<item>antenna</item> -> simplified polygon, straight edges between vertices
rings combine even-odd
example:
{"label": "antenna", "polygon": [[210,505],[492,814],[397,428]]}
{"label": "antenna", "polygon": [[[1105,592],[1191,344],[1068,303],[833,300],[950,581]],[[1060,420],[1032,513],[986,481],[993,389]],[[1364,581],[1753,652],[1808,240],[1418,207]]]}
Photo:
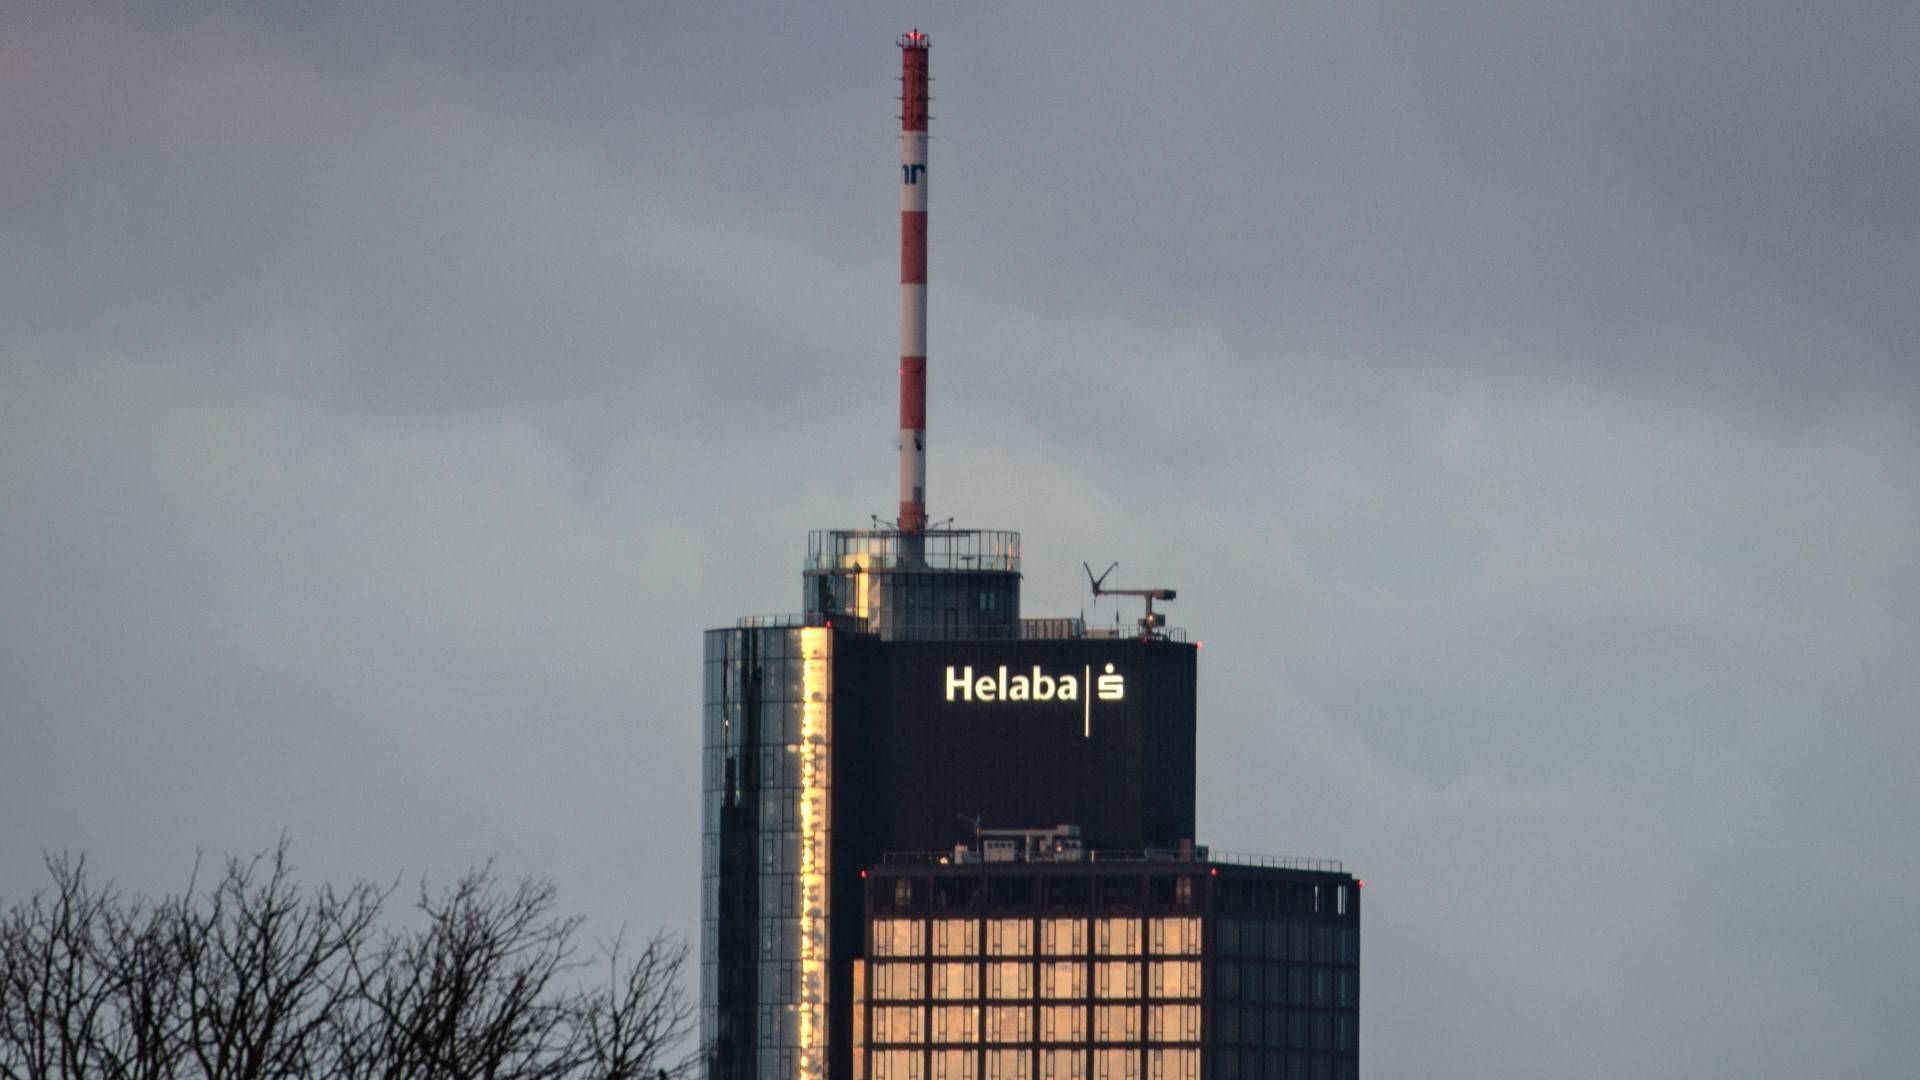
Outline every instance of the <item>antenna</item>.
{"label": "antenna", "polygon": [[923,533],[927,527],[926,500],[926,470],[927,282],[929,39],[916,28],[898,39],[902,54],[901,261],[901,330],[899,432],[900,439],[898,529],[910,533]]}
{"label": "antenna", "polygon": [[1177,597],[1176,590],[1164,587],[1144,588],[1109,588],[1103,583],[1119,565],[1116,561],[1096,578],[1089,564],[1082,562],[1090,583],[1092,593],[1096,600],[1103,595],[1142,597],[1145,602],[1145,614],[1139,621],[1142,639],[1160,636],[1165,626],[1165,618],[1154,611],[1154,600],[1171,601]]}
{"label": "antenna", "polygon": [[980,849],[980,837],[983,819],[984,815],[978,815],[970,816],[963,813],[956,813],[956,817],[961,821],[971,826],[974,833],[974,848],[977,853]]}

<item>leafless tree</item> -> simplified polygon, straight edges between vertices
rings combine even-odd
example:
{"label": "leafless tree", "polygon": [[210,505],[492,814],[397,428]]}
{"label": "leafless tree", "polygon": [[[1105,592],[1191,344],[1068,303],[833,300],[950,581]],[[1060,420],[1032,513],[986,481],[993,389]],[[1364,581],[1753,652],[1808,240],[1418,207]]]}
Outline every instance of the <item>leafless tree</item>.
{"label": "leafless tree", "polygon": [[201,904],[179,905],[171,922],[184,999],[184,1041],[199,1074],[214,1080],[330,1073],[329,1017],[359,993],[357,955],[374,931],[388,892],[363,880],[340,892],[324,885],[307,892],[294,883],[285,840],[272,851],[246,859],[228,858],[224,875]]}
{"label": "leafless tree", "polygon": [[[441,892],[424,887],[411,924],[384,929],[379,921],[392,890],[361,881],[342,890],[298,885],[284,844],[248,859],[229,859],[213,888],[147,904],[89,884],[82,859],[49,858],[52,887],[0,913],[0,1080],[101,1076],[128,1080],[191,1077],[225,1080],[302,1076],[406,1078],[635,1078],[680,1080],[693,1060],[684,1048],[693,1013],[681,983],[686,946],[658,936],[634,954],[618,940],[583,957],[578,942],[580,919],[556,915],[556,890],[531,878],[508,887],[486,866],[470,872]],[[586,978],[601,963],[606,982]]]}
{"label": "leafless tree", "polygon": [[691,1074],[699,1054],[687,1047],[694,1014],[680,987],[688,952],[686,945],[657,934],[636,954],[629,955],[620,939],[604,950],[609,979],[606,989],[581,1010],[583,1034],[591,1075],[604,1080],[640,1080],[658,1075],[659,1080],[677,1080]]}

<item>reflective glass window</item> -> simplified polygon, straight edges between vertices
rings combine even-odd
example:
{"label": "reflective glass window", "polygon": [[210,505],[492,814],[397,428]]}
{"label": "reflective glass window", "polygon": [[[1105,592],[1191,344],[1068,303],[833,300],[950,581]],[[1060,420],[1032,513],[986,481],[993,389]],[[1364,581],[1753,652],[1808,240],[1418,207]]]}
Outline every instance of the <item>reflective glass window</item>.
{"label": "reflective glass window", "polygon": [[1000,961],[988,963],[986,967],[986,996],[990,998],[1007,999],[1025,999],[1033,996],[1031,964],[1025,961]]}
{"label": "reflective glass window", "polygon": [[1040,1040],[1047,1042],[1086,1042],[1086,1008],[1080,1005],[1042,1005],[1039,1011]]}
{"label": "reflective glass window", "polygon": [[939,962],[931,965],[932,998],[944,1000],[970,999],[978,997],[978,965],[970,962]]}
{"label": "reflective glass window", "polygon": [[1198,1041],[1200,1030],[1200,1007],[1196,1004],[1154,1005],[1148,1008],[1148,1040],[1156,1042],[1185,1042]]}
{"label": "reflective glass window", "polygon": [[975,1053],[970,1050],[942,1049],[932,1051],[931,1080],[975,1080]]}
{"label": "reflective glass window", "polygon": [[1150,965],[1151,972],[1150,976],[1149,993],[1151,997],[1172,998],[1199,997],[1201,990],[1201,966],[1198,960],[1179,961],[1153,961]]}
{"label": "reflective glass window", "polygon": [[1031,1016],[1032,1011],[1030,1006],[1004,1006],[996,1005],[987,1007],[985,1011],[986,1029],[986,1041],[992,1043],[1019,1042],[1032,1042]]}
{"label": "reflective glass window", "polygon": [[934,1049],[933,1054],[933,1080],[973,1080],[973,1049]]}
{"label": "reflective glass window", "polygon": [[[1201,921],[1198,917],[1180,917],[1176,918],[1157,918],[1153,920],[1152,951],[1163,954],[1184,955],[1198,955],[1202,952]],[[1225,942],[1223,933],[1223,951],[1225,951]]]}
{"label": "reflective glass window", "polygon": [[1087,951],[1087,920],[1077,918],[1049,918],[1041,920],[1041,952],[1046,955],[1084,955]]}
{"label": "reflective glass window", "polygon": [[876,1000],[917,1000],[925,997],[924,967],[918,962],[892,962],[888,963],[876,963],[871,966],[872,997]]}
{"label": "reflective glass window", "polygon": [[1141,1022],[1139,1005],[1099,1005],[1094,1008],[1094,1042],[1136,1042],[1140,1040]]}
{"label": "reflective glass window", "polygon": [[1135,1049],[1097,1049],[1093,1051],[1094,1071],[1094,1080],[1141,1080],[1141,1054]]}
{"label": "reflective glass window", "polygon": [[923,1041],[923,1010],[918,1006],[877,1006],[873,1008],[872,1038],[875,1043],[918,1043]]}
{"label": "reflective glass window", "polygon": [[921,1080],[920,1070],[921,1054],[918,1050],[875,1050],[872,1054],[873,1080]]}
{"label": "reflective glass window", "polygon": [[932,922],[933,940],[933,956],[972,956],[978,954],[978,921],[971,919],[937,919]]}
{"label": "reflective glass window", "polygon": [[[1223,956],[1234,956],[1240,953],[1241,921],[1230,917],[1223,917],[1216,922],[1216,951]],[[1162,940],[1157,925],[1163,920],[1155,920],[1156,930],[1153,940],[1154,952],[1185,951],[1163,949],[1160,945]]]}
{"label": "reflective glass window", "polygon": [[1053,961],[1040,963],[1041,997],[1055,999],[1077,999],[1086,997],[1087,964],[1083,961]]}
{"label": "reflective glass window", "polygon": [[873,922],[874,956],[879,957],[913,957],[923,955],[924,921],[912,919],[883,919]]}
{"label": "reflective glass window", "polygon": [[1136,998],[1140,996],[1140,964],[1133,961],[1105,961],[1094,964],[1094,997],[1103,999],[1122,998]]}
{"label": "reflective glass window", "polygon": [[1097,955],[1118,956],[1135,956],[1141,953],[1141,920],[1137,918],[1109,918],[1094,919],[1094,950]]}
{"label": "reflective glass window", "polygon": [[1147,1080],[1198,1080],[1200,1052],[1197,1048],[1152,1048],[1147,1051]]}
{"label": "reflective glass window", "polygon": [[1042,1049],[1039,1053],[1039,1080],[1085,1080],[1086,1056],[1084,1050],[1077,1049]]}
{"label": "reflective glass window", "polygon": [[965,1005],[942,1005],[931,1008],[931,1041],[938,1043],[979,1042],[979,1011],[977,1006]]}
{"label": "reflective glass window", "polygon": [[986,1080],[1031,1080],[1031,1054],[1028,1050],[990,1049],[985,1052],[986,1066]]}
{"label": "reflective glass window", "polygon": [[1033,925],[1030,919],[989,919],[987,923],[987,953],[992,956],[1027,956],[1033,954]]}

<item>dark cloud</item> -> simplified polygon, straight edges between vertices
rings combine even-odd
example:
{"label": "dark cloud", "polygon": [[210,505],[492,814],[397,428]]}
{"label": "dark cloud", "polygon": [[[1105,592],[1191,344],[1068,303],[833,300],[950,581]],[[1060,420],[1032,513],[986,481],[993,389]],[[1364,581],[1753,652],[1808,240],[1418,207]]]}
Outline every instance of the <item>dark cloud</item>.
{"label": "dark cloud", "polygon": [[[1029,611],[1115,616],[1080,593],[1082,559],[1171,585],[1203,648],[1203,828],[1217,847],[1342,856],[1369,881],[1366,1060],[1381,1075],[1898,1075],[1918,1048],[1903,1011],[1920,951],[1915,813],[1920,437],[1916,430],[1913,14],[1899,6],[1611,8],[1604,14],[1349,4],[1172,15],[1103,5],[953,6],[922,18],[937,41],[931,466],[935,512],[1025,532]],[[423,5],[23,10],[0,49],[0,781],[0,897],[32,887],[41,848],[82,848],[131,888],[176,888],[194,851],[261,847],[286,828],[315,876],[454,871],[485,855],[555,878],[597,925],[694,929],[698,630],[793,604],[806,528],[861,523],[890,496],[894,274],[891,8]]]}

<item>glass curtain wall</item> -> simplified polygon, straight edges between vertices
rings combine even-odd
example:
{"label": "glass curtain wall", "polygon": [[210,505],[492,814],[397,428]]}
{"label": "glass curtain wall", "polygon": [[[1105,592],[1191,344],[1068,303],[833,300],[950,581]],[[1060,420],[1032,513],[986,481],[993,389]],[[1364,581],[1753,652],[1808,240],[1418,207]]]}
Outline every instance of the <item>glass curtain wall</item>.
{"label": "glass curtain wall", "polygon": [[832,631],[822,627],[716,629],[705,634],[703,736],[703,852],[700,1031],[710,1080],[825,1080],[827,1055],[830,777],[832,726]]}

